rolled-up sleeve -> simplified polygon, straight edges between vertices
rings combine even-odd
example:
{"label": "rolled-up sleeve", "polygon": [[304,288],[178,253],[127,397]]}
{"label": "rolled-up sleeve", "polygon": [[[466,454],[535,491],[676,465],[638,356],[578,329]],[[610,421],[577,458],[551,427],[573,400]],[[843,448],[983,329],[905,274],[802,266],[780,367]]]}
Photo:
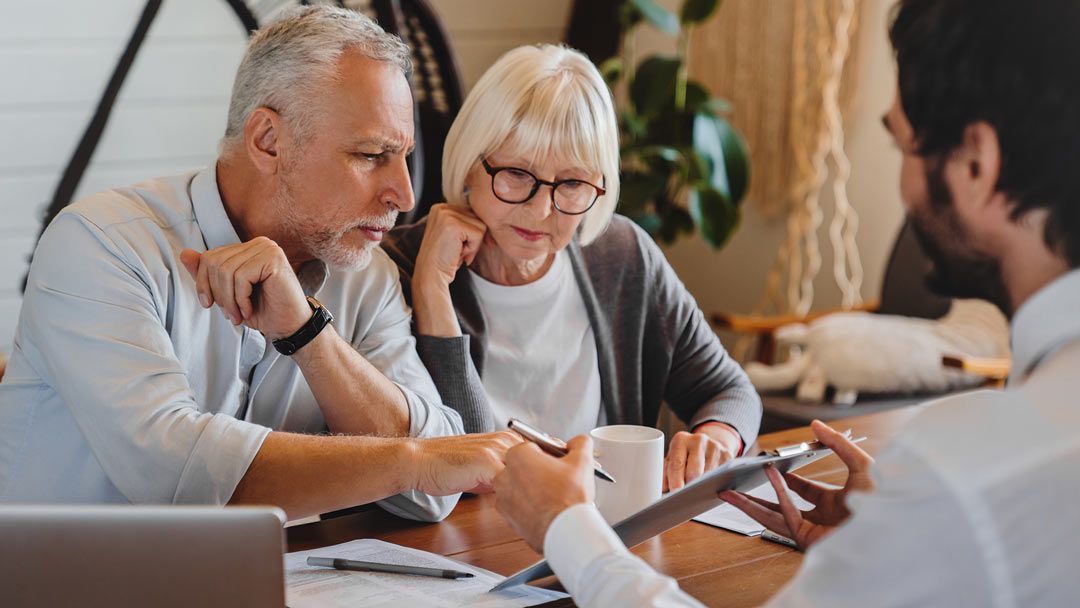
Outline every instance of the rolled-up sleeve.
{"label": "rolled-up sleeve", "polygon": [[76,213],[64,213],[54,221],[38,245],[23,304],[20,344],[32,366],[61,397],[93,454],[113,485],[132,503],[181,503],[224,504],[229,500],[270,429],[201,410],[167,332],[165,315],[156,306],[150,281],[130,258],[129,249],[117,245],[104,231]]}
{"label": "rolled-up sleeve", "polygon": [[[381,250],[373,262],[385,265],[386,280],[379,310],[373,313],[374,323],[355,346],[364,357],[398,386],[406,398],[410,416],[409,434],[413,437],[433,437],[459,435],[464,432],[461,416],[452,408],[443,404],[429,373],[417,353],[416,342],[411,331],[411,311],[404,299],[397,277],[397,270]],[[446,517],[458,502],[459,494],[436,497],[413,490],[378,502],[380,506],[395,515],[425,521],[437,521]]]}

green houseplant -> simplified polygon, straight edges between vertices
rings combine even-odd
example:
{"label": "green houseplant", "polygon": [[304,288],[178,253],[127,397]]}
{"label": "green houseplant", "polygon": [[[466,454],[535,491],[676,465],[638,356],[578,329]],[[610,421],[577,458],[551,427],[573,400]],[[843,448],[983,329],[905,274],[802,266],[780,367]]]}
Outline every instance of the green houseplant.
{"label": "green houseplant", "polygon": [[[720,0],[684,0],[678,16],[652,0],[627,0],[620,10],[623,57],[611,57],[599,66],[612,90],[625,82],[626,102],[619,112],[623,164],[622,187],[619,210],[665,244],[697,230],[714,249],[722,248],[737,227],[740,216],[739,205],[745,195],[749,181],[749,163],[745,142],[725,117],[729,107],[726,101],[713,97],[705,87],[686,76],[691,28],[709,19],[719,7]],[[641,25],[646,23],[677,39],[676,55],[651,55],[634,64],[634,34]]]}

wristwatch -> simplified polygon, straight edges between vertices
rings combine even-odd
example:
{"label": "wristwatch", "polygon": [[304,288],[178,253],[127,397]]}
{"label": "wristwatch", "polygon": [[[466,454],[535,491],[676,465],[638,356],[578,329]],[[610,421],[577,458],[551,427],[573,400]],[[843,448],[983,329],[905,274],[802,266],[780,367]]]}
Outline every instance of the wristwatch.
{"label": "wristwatch", "polygon": [[272,341],[274,348],[283,355],[290,356],[306,345],[312,340],[329,324],[333,321],[333,315],[315,298],[308,296],[307,301],[313,312],[309,320],[292,335]]}

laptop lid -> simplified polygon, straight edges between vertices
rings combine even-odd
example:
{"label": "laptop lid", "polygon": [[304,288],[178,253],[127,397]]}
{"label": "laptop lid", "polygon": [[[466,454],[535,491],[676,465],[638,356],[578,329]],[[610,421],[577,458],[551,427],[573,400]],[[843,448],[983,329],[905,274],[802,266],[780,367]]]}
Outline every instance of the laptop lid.
{"label": "laptop lid", "polygon": [[0,506],[0,604],[9,607],[39,606],[58,607],[152,606],[159,607],[284,607],[284,513],[278,508],[233,507],[113,506],[27,506]]}

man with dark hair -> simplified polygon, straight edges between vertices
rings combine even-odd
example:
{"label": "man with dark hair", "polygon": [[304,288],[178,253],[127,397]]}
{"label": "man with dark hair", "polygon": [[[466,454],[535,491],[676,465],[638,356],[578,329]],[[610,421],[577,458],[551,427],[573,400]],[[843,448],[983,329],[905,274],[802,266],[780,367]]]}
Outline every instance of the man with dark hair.
{"label": "man with dark hair", "polygon": [[[779,606],[1071,606],[1080,592],[1074,564],[1080,560],[1080,520],[1067,506],[1080,499],[1080,412],[1075,403],[1080,386],[1080,182],[1075,175],[1080,156],[1080,4],[1074,0],[900,0],[890,32],[899,67],[899,94],[883,121],[903,153],[901,191],[906,210],[934,264],[930,283],[948,296],[987,298],[997,304],[1012,320],[1013,367],[1007,391],[982,391],[946,398],[920,412],[874,462],[865,452],[819,421],[811,426],[820,440],[833,449],[850,470],[845,487],[837,489],[769,470],[779,505],[726,491],[720,496],[809,551],[798,575],[772,602]],[[675,584],[629,554],[592,506],[591,446],[587,437],[578,437],[562,461],[545,455],[530,444],[512,449],[495,484],[500,511],[534,548],[544,550],[555,572],[580,606],[647,605],[698,605]],[[800,513],[788,495],[788,486],[816,507]]]}

